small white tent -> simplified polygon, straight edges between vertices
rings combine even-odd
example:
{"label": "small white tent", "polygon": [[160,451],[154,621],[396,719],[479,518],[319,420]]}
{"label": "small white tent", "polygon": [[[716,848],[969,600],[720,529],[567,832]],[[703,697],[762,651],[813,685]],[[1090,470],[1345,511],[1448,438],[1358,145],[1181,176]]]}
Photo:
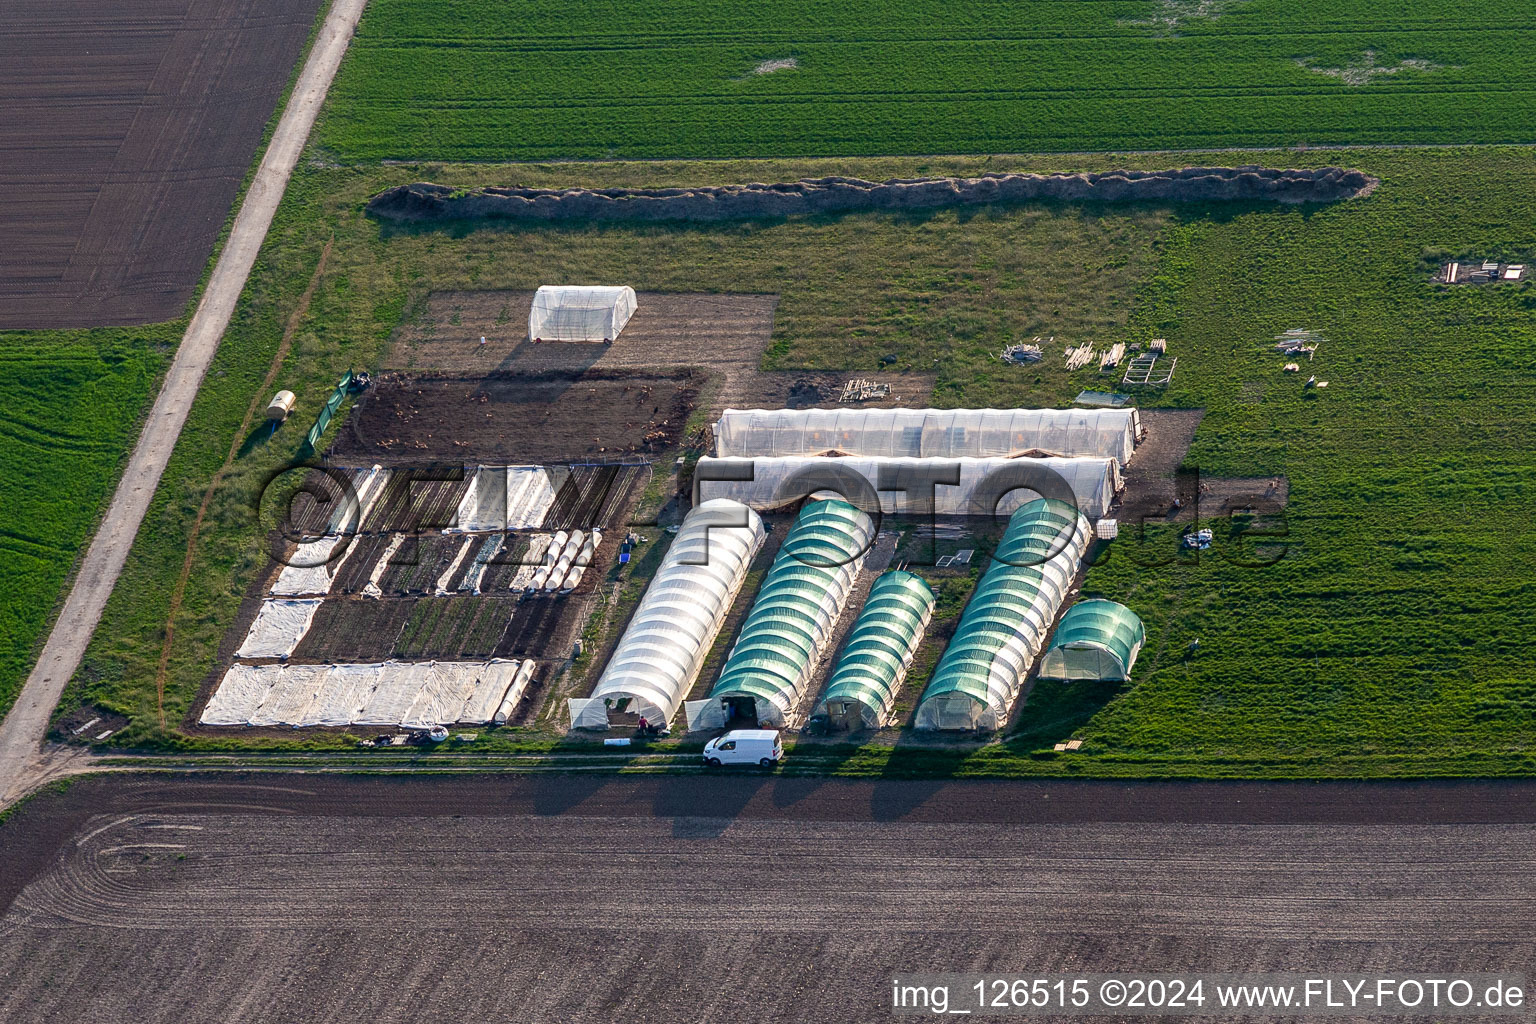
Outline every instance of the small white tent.
{"label": "small white tent", "polygon": [[593,342],[610,342],[616,339],[637,308],[636,294],[630,286],[545,286],[538,288],[529,315],[528,338],[533,341]]}

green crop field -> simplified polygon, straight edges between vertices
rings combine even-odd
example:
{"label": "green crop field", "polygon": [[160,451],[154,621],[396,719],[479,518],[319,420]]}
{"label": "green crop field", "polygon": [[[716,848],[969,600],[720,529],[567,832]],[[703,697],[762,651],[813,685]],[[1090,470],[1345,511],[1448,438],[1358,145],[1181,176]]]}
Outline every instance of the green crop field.
{"label": "green crop field", "polygon": [[29,669],[64,582],[104,507],[136,436],[137,427],[179,333],[175,324],[138,329],[114,328],[80,332],[0,332],[0,503],[5,519],[0,538],[0,690],[0,714],[9,708]]}
{"label": "green crop field", "polygon": [[[1536,628],[1530,581],[1536,558],[1536,412],[1528,384],[1536,367],[1536,287],[1436,287],[1429,270],[1441,252],[1536,257],[1536,154],[1526,148],[1286,154],[1287,163],[1355,165],[1383,179],[1373,196],[1325,207],[1036,205],[907,216],[875,214],[743,224],[386,231],[360,214],[364,199],[381,188],[426,176],[457,185],[516,180],[539,185],[677,185],[835,174],[973,173],[982,161],[944,158],[780,162],[301,168],[65,707],[89,700],[130,715],[125,742],[191,745],[179,732],[265,550],[251,504],[264,473],[293,455],[298,431],[249,447],[215,497],[177,630],[159,726],[155,673],[168,601],[194,512],[329,236],[335,248],[279,381],[312,407],[346,366],[376,367],[392,332],[431,289],[524,288],[542,282],[621,279],[641,289],[774,291],[782,295],[767,365],[870,370],[892,352],[900,365],[936,371],[938,405],[1062,405],[1097,372],[1004,368],[993,356],[1005,341],[1050,332],[1061,341],[1167,338],[1181,362],[1173,386],[1149,404],[1207,410],[1188,460],[1208,474],[1289,477],[1283,536],[1267,538],[1274,565],[1250,568],[1255,545],[1218,520],[1216,547],[1197,562],[1168,564],[1170,535],[1129,530],[1087,578],[1087,591],[1124,600],[1145,617],[1150,638],[1129,687],[1043,686],[1027,702],[1016,738],[967,751],[879,744],[848,751],[838,771],[891,773],[1288,776],[1529,773],[1536,770],[1536,679],[1527,639]],[[1330,388],[1305,392],[1269,346],[1273,334],[1302,325],[1328,337],[1312,369]],[[1167,166],[1168,157],[1009,158],[990,165],[1036,171]],[[1052,757],[1051,741],[1081,735],[1083,754]],[[296,733],[295,743],[338,747],[341,739]],[[249,744],[237,732],[203,745]]]}
{"label": "green crop field", "polygon": [[575,4],[536,0],[515,4],[462,0],[371,0],[315,137],[328,156],[346,163],[390,158],[475,161],[577,158],[709,158],[920,153],[998,153],[1335,144],[1526,142],[1536,133],[1536,4],[1523,0],[1474,9],[1426,0],[1387,5],[1361,0],[1023,0],[967,4],[930,0],[784,0],[744,3],[715,0]]}

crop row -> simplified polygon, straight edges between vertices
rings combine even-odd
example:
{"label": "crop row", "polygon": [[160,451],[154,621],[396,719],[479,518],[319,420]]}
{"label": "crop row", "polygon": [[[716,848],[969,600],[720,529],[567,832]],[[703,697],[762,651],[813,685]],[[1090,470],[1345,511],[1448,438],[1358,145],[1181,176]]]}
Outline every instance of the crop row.
{"label": "crop row", "polygon": [[[1536,24],[1518,8],[1491,9],[1471,18],[1454,6],[1413,0],[1384,13],[1377,4],[1256,0],[1215,5],[1213,16],[1157,21],[1182,6],[1158,2],[969,4],[965,13],[941,2],[786,3],[762,7],[709,2],[627,5],[621,19],[601,6],[448,4],[382,0],[370,6],[318,129],[321,144],[350,160],[393,158],[490,160],[562,157],[706,157],[1085,150],[1311,143],[1506,141],[1525,138],[1536,110]],[[792,59],[796,66],[757,75],[760,63]]]}

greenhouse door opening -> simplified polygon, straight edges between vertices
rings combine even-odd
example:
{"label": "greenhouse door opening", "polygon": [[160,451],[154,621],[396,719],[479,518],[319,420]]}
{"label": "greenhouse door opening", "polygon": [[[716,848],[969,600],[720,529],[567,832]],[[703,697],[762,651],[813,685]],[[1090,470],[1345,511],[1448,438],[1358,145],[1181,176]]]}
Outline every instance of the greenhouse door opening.
{"label": "greenhouse door opening", "polygon": [[725,728],[756,728],[759,723],[756,701],[754,697],[728,696],[721,698],[725,719]]}
{"label": "greenhouse door opening", "polygon": [[[608,726],[610,730],[633,730],[639,727],[640,716],[635,708],[631,706],[625,701],[610,707],[607,714]],[[656,724],[651,721],[647,724]]]}
{"label": "greenhouse door opening", "polygon": [[863,704],[853,701],[834,701],[827,702],[828,724],[829,731],[842,732],[857,730],[864,728]]}

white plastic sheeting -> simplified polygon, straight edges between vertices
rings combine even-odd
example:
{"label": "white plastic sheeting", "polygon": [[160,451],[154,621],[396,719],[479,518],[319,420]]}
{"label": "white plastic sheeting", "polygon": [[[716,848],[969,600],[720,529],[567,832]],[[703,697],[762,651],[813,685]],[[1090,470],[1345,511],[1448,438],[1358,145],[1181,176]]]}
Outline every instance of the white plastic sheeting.
{"label": "white plastic sheeting", "polygon": [[394,534],[383,552],[376,561],[367,582],[361,592],[363,596],[376,599],[382,597],[382,591],[379,585],[384,574],[408,535],[402,532]]}
{"label": "white plastic sheeting", "polygon": [[1141,428],[1137,409],[992,409],[966,410],[837,408],[797,410],[726,410],[715,426],[716,455],[726,457],[813,455],[836,452],[848,455],[901,458],[1004,457],[1032,453],[1070,457],[1109,457],[1123,464],[1131,458]]}
{"label": "white plastic sheeting", "polygon": [[325,535],[347,535],[355,533],[359,530],[376,501],[382,495],[390,475],[390,470],[375,463],[369,470],[361,472],[354,478],[352,487],[339,497],[323,531]]}
{"label": "white plastic sheeting", "polygon": [[358,478],[354,485],[355,497],[346,501],[333,517],[327,531],[333,534],[343,534],[354,533],[361,529],[375,503],[383,493],[390,476],[390,470],[375,463],[369,471]]}
{"label": "white plastic sheeting", "polygon": [[560,547],[555,545],[553,536],[548,534],[535,534],[530,537],[529,547],[508,585],[509,591],[520,592],[531,589],[542,571],[545,581],[548,574],[546,570],[559,555]]}
{"label": "white plastic sheeting", "polygon": [[539,466],[479,466],[475,473],[458,508],[455,523],[448,532],[495,532],[538,528],[556,498],[556,491],[548,471]]}
{"label": "white plastic sheeting", "polygon": [[[272,586],[270,594],[281,596],[317,595],[328,593],[333,581],[333,575],[350,552],[351,539],[338,536],[326,536],[314,541],[300,543]],[[337,547],[345,541],[349,548],[335,555]]]}
{"label": "white plastic sheeting", "polygon": [[231,665],[200,717],[201,724],[216,726],[316,726],[343,727],[351,725],[426,727],[437,725],[489,723],[508,699],[515,704],[532,675],[533,662],[493,659],[487,662],[451,662],[308,665]]}
{"label": "white plastic sheeting", "polygon": [[460,544],[458,551],[445,570],[438,578],[434,590],[435,596],[445,596],[450,592],[449,586],[454,576],[475,543],[475,538],[466,537]]}
{"label": "white plastic sheeting", "polygon": [[422,728],[456,722],[465,703],[474,692],[478,665],[463,663],[433,662],[430,667],[425,684],[417,695],[417,699],[401,720],[402,726]]}
{"label": "white plastic sheeting", "polygon": [[457,509],[453,524],[443,532],[483,532],[504,530],[506,517],[505,496],[506,468],[481,466],[473,474]]}
{"label": "white plastic sheeting", "polygon": [[376,687],[385,669],[385,664],[344,664],[331,666],[315,702],[309,710],[309,720],[298,724],[337,727],[349,726],[357,719],[364,705]]}
{"label": "white plastic sheeting", "polygon": [[[894,515],[1008,515],[1027,501],[1042,497],[1073,501],[1083,514],[1096,519],[1107,511],[1122,486],[1117,460],[1106,458],[995,458],[915,459],[867,457],[790,456],[744,459],[707,457],[699,460],[695,473],[695,499],[732,498],[759,510],[778,509],[811,495],[837,494],[864,509],[868,505],[857,492],[859,479],[878,495],[882,513]],[[933,508],[928,510],[924,482],[957,478],[958,484],[932,483]]]}
{"label": "white plastic sheeting", "polygon": [[688,515],[651,582],[590,697],[569,701],[573,728],[608,728],[608,704],[628,700],[626,708],[658,724],[669,723],[689,690],[745,578],[750,563],[765,540],[761,518],[737,502],[716,499],[694,508]]}
{"label": "white plastic sheeting", "polygon": [[[520,670],[520,663],[515,660],[494,659],[476,669],[469,693],[460,708],[456,722],[468,724],[483,724],[491,721],[504,700],[511,692]],[[532,663],[528,662],[530,675]]]}
{"label": "white plastic sheeting", "polygon": [[480,593],[480,583],[489,564],[501,552],[505,539],[505,533],[489,538],[477,553],[471,567],[466,573],[458,588],[459,592]]}
{"label": "white plastic sheeting", "polygon": [[429,684],[432,663],[385,663],[385,670],[381,672],[377,685],[361,708],[353,724],[386,726],[402,724],[423,690]]}
{"label": "white plastic sheeting", "polygon": [[637,308],[635,291],[630,286],[556,286],[544,285],[537,289],[529,315],[528,338],[534,341],[601,342],[615,340]]}
{"label": "white plastic sheeting", "polygon": [[534,529],[541,525],[556,496],[556,490],[548,470],[541,467],[507,467],[506,530]]}
{"label": "white plastic sheeting", "polygon": [[328,520],[325,533],[316,539],[299,543],[289,561],[282,569],[269,592],[276,596],[321,595],[329,592],[335,574],[351,551],[353,537],[383,491],[390,472],[377,464],[370,469],[359,475],[351,488],[339,500]]}
{"label": "white plastic sheeting", "polygon": [[230,667],[206,705],[199,720],[201,724],[213,726],[233,726],[246,724],[279,679],[283,665],[265,665],[255,666],[236,663]]}
{"label": "white plastic sheeting", "polygon": [[282,598],[264,600],[246,638],[236,654],[239,658],[287,658],[307,632],[323,598]]}
{"label": "white plastic sheeting", "polygon": [[326,665],[281,665],[281,675],[261,705],[251,715],[247,724],[254,726],[294,725],[307,721],[310,709],[320,691],[327,669]]}

